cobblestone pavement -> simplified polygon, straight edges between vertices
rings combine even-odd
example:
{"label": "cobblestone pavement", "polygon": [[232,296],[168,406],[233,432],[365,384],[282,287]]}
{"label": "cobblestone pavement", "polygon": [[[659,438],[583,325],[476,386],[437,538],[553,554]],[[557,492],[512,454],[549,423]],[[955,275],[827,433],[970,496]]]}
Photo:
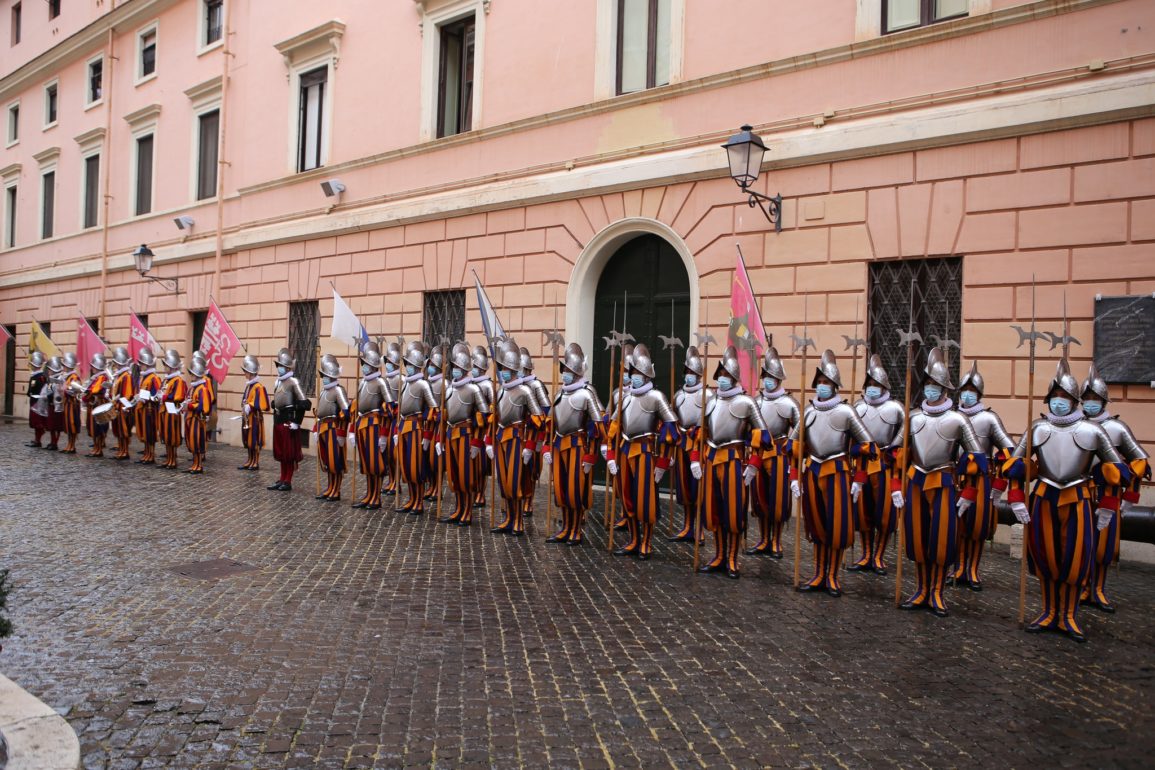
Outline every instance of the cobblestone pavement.
{"label": "cobblestone pavement", "polygon": [[[544,544],[544,496],[526,539],[494,536],[481,525],[465,530],[390,512],[365,512],[313,500],[313,465],[307,461],[290,496],[264,491],[275,473],[272,461],[260,475],[239,472],[240,451],[214,447],[202,477],[26,449],[26,429],[0,426],[0,562],[14,572],[13,613],[18,632],[0,655],[4,672],[65,715],[80,735],[85,767],[599,767],[1150,766],[1155,616],[1155,570],[1128,566],[1111,578],[1120,611],[1115,617],[1086,612],[1089,643],[1080,647],[1059,636],[1028,637],[1014,626],[1018,565],[1001,552],[988,559],[983,594],[951,590],[952,618],[894,611],[891,578],[847,576],[843,599],[793,593],[790,561],[745,559],[743,580],[691,575],[689,548],[663,543],[646,564],[607,555],[601,525],[588,525],[590,541],[582,550]],[[222,557],[258,568],[216,581],[180,577],[170,567]]]}

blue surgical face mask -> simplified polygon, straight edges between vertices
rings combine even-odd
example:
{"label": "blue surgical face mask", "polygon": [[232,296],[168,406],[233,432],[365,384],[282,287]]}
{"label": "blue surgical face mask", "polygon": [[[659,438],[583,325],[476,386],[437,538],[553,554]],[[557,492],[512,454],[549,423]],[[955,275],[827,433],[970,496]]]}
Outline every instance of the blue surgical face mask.
{"label": "blue surgical face mask", "polygon": [[1083,410],[1086,415],[1093,417],[1099,415],[1102,411],[1104,406],[1102,402],[1094,400],[1088,400],[1083,403]]}
{"label": "blue surgical face mask", "polygon": [[717,385],[720,390],[730,390],[733,386],[733,381],[731,377],[727,376],[721,376],[717,378]]}
{"label": "blue surgical face mask", "polygon": [[277,366],[277,371],[279,375],[284,375],[287,371],[286,367],[282,366]]}
{"label": "blue surgical face mask", "polygon": [[875,400],[882,398],[882,388],[877,386],[869,386],[865,388],[864,392],[866,399]]}
{"label": "blue surgical face mask", "polygon": [[417,373],[416,367],[412,365],[406,365],[406,373],[408,376],[412,376]]}
{"label": "blue surgical face mask", "polygon": [[775,378],[769,377],[765,377],[762,381],[763,386],[766,391],[773,391],[778,387],[778,382]]}
{"label": "blue surgical face mask", "polygon": [[943,390],[940,386],[928,384],[929,385],[924,386],[924,397],[926,401],[931,402],[939,401],[943,394]]}
{"label": "blue surgical face mask", "polygon": [[563,372],[561,376],[563,384],[568,385],[572,384],[574,381],[574,374],[570,372]]}
{"label": "blue surgical face mask", "polygon": [[428,376],[432,377],[438,373],[438,369],[432,365],[428,365],[426,371]]}
{"label": "blue surgical face mask", "polygon": [[454,367],[451,373],[453,379],[456,380],[460,379],[463,375],[463,371],[461,369]]}
{"label": "blue surgical face mask", "polygon": [[373,367],[367,364],[362,364],[362,371],[364,375],[368,375],[375,371]]}
{"label": "blue surgical face mask", "polygon": [[1049,407],[1052,414],[1061,417],[1068,415],[1072,410],[1072,403],[1068,398],[1062,397],[1049,398]]}
{"label": "blue surgical face mask", "polygon": [[979,398],[976,392],[969,390],[965,390],[960,394],[959,399],[962,406],[967,408],[972,407],[978,403]]}
{"label": "blue surgical face mask", "polygon": [[832,385],[823,383],[816,386],[815,393],[819,401],[826,401],[832,398],[834,394],[834,388]]}
{"label": "blue surgical face mask", "polygon": [[697,385],[698,381],[698,376],[695,374],[687,373],[684,377],[684,385],[691,387]]}
{"label": "blue surgical face mask", "polygon": [[637,389],[643,387],[645,383],[645,379],[643,375],[637,374],[633,374],[630,378],[630,383],[633,388]]}
{"label": "blue surgical face mask", "polygon": [[323,384],[330,384],[335,381],[335,378],[330,377],[326,376],[323,376],[322,381],[323,379]]}
{"label": "blue surgical face mask", "polygon": [[481,376],[481,371],[477,367],[473,367],[472,369],[471,367],[471,376],[473,377],[477,377]]}
{"label": "blue surgical face mask", "polygon": [[502,382],[507,382],[511,381],[513,377],[513,372],[504,369],[500,371],[500,378]]}
{"label": "blue surgical face mask", "polygon": [[391,362],[386,362],[385,367],[386,371],[390,373],[396,371],[397,366]]}

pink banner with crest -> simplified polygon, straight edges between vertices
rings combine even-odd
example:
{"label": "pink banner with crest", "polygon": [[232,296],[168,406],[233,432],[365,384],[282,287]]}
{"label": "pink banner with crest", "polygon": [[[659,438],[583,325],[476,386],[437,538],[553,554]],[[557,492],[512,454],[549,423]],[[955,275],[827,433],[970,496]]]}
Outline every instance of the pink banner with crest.
{"label": "pink banner with crest", "polygon": [[222,382],[227,374],[230,362],[242,346],[240,340],[232,329],[224,315],[214,300],[210,300],[210,308],[207,314],[200,349],[205,356],[209,372],[218,383]]}

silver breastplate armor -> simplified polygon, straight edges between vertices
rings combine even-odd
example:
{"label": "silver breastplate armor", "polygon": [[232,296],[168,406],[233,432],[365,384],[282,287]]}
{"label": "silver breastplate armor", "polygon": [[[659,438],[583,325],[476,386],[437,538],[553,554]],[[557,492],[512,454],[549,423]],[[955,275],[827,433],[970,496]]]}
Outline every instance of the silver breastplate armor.
{"label": "silver breastplate armor", "polygon": [[385,374],[380,378],[384,381],[386,389],[390,396],[388,403],[394,403],[398,401],[400,397],[402,377],[398,374],[392,376]]}
{"label": "silver breastplate armor", "polygon": [[[1112,446],[1110,438],[1103,428],[1087,420],[1080,420],[1069,426],[1052,425],[1048,420],[1036,420],[1032,428],[1033,452],[1037,461],[1040,480],[1054,487],[1062,489],[1078,485],[1089,478],[1092,462],[1097,457],[1102,462],[1120,462],[1120,456]],[[1015,457],[1024,457],[1026,450],[1025,434],[1014,451]]]}
{"label": "silver breastplate armor", "polygon": [[393,399],[389,393],[383,378],[375,378],[371,380],[362,380],[359,387],[357,398],[358,413],[367,413],[377,411],[381,411],[386,403],[390,403]]}
{"label": "silver breastplate armor", "polygon": [[717,448],[747,441],[753,430],[766,430],[766,424],[759,409],[752,398],[742,393],[728,398],[715,397],[706,405],[706,439],[710,446]]}
{"label": "silver breastplate armor", "polygon": [[797,424],[800,412],[798,404],[794,398],[787,393],[770,400],[763,395],[759,395],[756,401],[760,413],[768,431],[774,439],[780,439],[786,437]]}
{"label": "silver breastplate armor", "polygon": [[701,422],[701,415],[704,402],[708,404],[714,396],[713,390],[704,386],[696,392],[688,393],[683,389],[678,390],[674,396],[673,408],[678,419],[678,423],[681,428],[687,430],[699,426]]}
{"label": "silver breastplate armor", "polygon": [[888,400],[876,406],[868,403],[864,400],[859,400],[855,405],[855,410],[876,444],[881,449],[888,449],[896,446],[896,440],[901,441],[901,432],[904,419],[904,413],[903,406],[892,399]]}
{"label": "silver breastplate armor", "polygon": [[349,403],[346,395],[342,387],[338,386],[322,391],[321,395],[318,400],[317,415],[319,419],[336,418],[349,409]]}
{"label": "silver breastplate armor", "polygon": [[677,423],[677,418],[663,394],[658,389],[654,388],[639,396],[626,393],[622,405],[622,434],[628,441],[656,434],[665,422]]}
{"label": "silver breastplate armor", "polygon": [[587,385],[571,392],[559,391],[552,410],[555,436],[568,436],[583,431],[590,421],[597,422],[602,421],[602,412],[593,388]]}
{"label": "silver breastplate armor", "polygon": [[454,426],[470,421],[476,413],[488,414],[488,406],[485,401],[480,388],[475,384],[468,382],[459,387],[452,386],[447,390],[445,405],[446,419],[449,425]]}
{"label": "silver breastplate armor", "polygon": [[1124,461],[1130,461],[1147,458],[1148,454],[1137,441],[1127,425],[1121,420],[1114,416],[1098,424],[1107,434],[1112,445]]}
{"label": "silver breastplate armor", "polygon": [[920,409],[912,412],[910,446],[912,465],[923,472],[929,472],[952,469],[960,450],[971,452],[982,452],[968,417],[950,409],[937,415],[925,413]]}
{"label": "silver breastplate armor", "polygon": [[[805,414],[806,425],[805,432],[805,452],[813,461],[824,461],[845,455],[851,442],[862,443],[872,442],[872,438],[855,411],[848,403],[842,402],[826,410],[820,410],[812,405],[807,407]],[[790,437],[796,439],[799,431],[796,426]]]}
{"label": "silver breastplate armor", "polygon": [[531,415],[539,416],[543,414],[541,409],[528,386],[523,383],[512,388],[503,388],[498,396],[498,424],[502,427],[507,427],[522,423]]}
{"label": "silver breastplate armor", "polygon": [[427,380],[435,404],[440,405],[441,401],[444,384],[444,379],[439,377],[437,380]]}
{"label": "silver breastplate armor", "polygon": [[550,406],[550,399],[542,381],[535,377],[526,383],[529,387],[536,401],[544,413]]}
{"label": "silver breastplate armor", "polygon": [[400,417],[409,417],[421,414],[426,409],[436,408],[437,404],[433,399],[432,391],[428,382],[422,378],[413,382],[402,382],[402,389],[399,408]]}
{"label": "silver breastplate armor", "polygon": [[305,397],[299,381],[294,377],[290,377],[283,380],[278,380],[275,385],[274,391],[273,404],[276,409],[280,410],[293,408],[298,401],[304,401]]}
{"label": "silver breastplate armor", "polygon": [[1014,442],[1006,431],[998,415],[989,408],[970,416],[970,421],[981,450],[989,457],[998,449],[1010,449],[1014,447]]}

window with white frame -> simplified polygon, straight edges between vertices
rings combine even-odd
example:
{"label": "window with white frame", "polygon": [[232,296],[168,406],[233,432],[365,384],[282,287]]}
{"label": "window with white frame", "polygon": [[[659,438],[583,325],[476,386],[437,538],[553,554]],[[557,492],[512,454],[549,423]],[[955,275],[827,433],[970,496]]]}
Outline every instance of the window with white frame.
{"label": "window with white frame", "polygon": [[19,128],[20,106],[19,101],[9,105],[7,109],[6,140],[6,145],[9,146],[16,144],[19,140]]}
{"label": "window with white frame", "polygon": [[196,179],[196,199],[201,200],[214,197],[217,193],[217,186],[219,139],[219,128],[220,110],[217,108],[197,116],[197,148]]}
{"label": "window with white frame", "polygon": [[57,124],[58,114],[58,82],[54,81],[46,86],[44,90],[44,127],[48,128]]}
{"label": "window with white frame", "polygon": [[287,111],[286,167],[291,172],[303,172],[326,165],[329,161],[329,146],[331,134],[334,81],[340,55],[340,45],[345,29],[344,22],[333,19],[275,44],[275,48],[282,56],[285,65],[288,88],[286,101]]}
{"label": "window with white frame", "polygon": [[297,168],[299,172],[313,169],[324,165],[325,129],[324,123],[326,94],[328,75],[328,66],[323,66],[300,75],[298,93],[298,157]]}
{"label": "window with white frame", "polygon": [[153,202],[153,172],[155,136],[151,133],[135,137],[134,174],[134,213],[138,216],[152,212]]}
{"label": "window with white frame", "polygon": [[4,226],[4,248],[14,248],[16,244],[16,224],[18,193],[18,187],[14,182],[5,186],[5,192],[4,196],[5,202],[4,210],[5,215]]}
{"label": "window with white frame", "polygon": [[670,83],[671,21],[672,0],[617,0],[617,52],[616,77],[618,94],[631,93]]}
{"label": "window with white frame", "polygon": [[90,106],[101,101],[103,96],[103,57],[98,57],[89,61],[87,67],[86,105]]}
{"label": "window with white frame", "polygon": [[437,107],[438,105],[437,134],[439,138],[453,135],[471,130],[473,122],[473,97],[475,78],[474,72],[476,57],[476,22],[474,13],[465,17],[438,27],[439,47]]}
{"label": "window with white frame", "polygon": [[967,16],[969,12],[970,0],[882,0],[882,34],[905,30]]}
{"label": "window with white frame", "polygon": [[157,27],[155,23],[138,32],[137,82],[144,80],[155,75],[156,69],[157,43]]}
{"label": "window with white frame", "polygon": [[96,227],[99,223],[100,197],[100,153],[96,152],[83,158],[82,222],[82,228],[86,229]]}
{"label": "window with white frame", "polygon": [[41,176],[41,239],[47,239],[52,238],[54,233],[56,186],[56,173],[54,167],[42,171]]}
{"label": "window with white frame", "polygon": [[206,47],[218,42],[222,39],[224,22],[224,0],[201,0],[201,45]]}

